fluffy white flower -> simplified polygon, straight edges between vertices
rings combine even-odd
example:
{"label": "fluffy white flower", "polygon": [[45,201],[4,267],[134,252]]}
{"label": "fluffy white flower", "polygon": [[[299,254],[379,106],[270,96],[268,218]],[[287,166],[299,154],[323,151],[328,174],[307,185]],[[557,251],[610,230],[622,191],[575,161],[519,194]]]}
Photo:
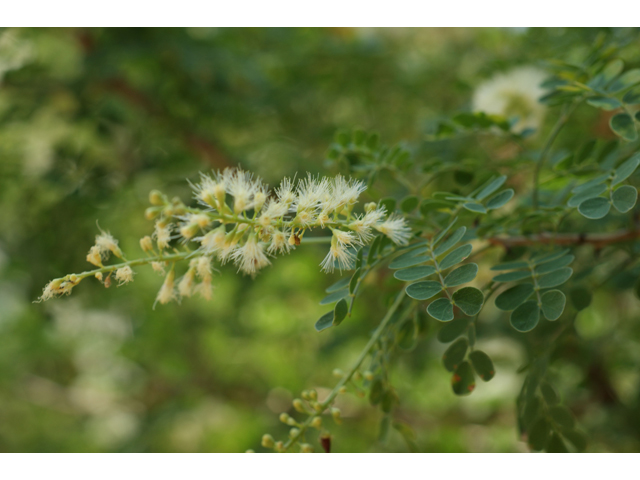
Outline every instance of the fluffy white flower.
{"label": "fluffy white flower", "polygon": [[274,255],[277,253],[285,254],[283,253],[289,253],[291,246],[288,240],[290,236],[290,231],[275,230],[271,235],[271,239],[267,251],[270,255]]}
{"label": "fluffy white flower", "polygon": [[232,256],[234,262],[244,273],[253,275],[260,269],[268,265],[271,263],[264,252],[264,243],[258,241],[252,233],[248,238],[245,244],[234,252]]}
{"label": "fluffy white flower", "polygon": [[162,286],[160,289],[156,298],[156,302],[163,304],[165,304],[176,298],[176,293],[174,287],[175,271],[172,269],[166,276]]}
{"label": "fluffy white flower", "polygon": [[545,114],[545,106],[537,101],[545,93],[540,85],[546,77],[544,72],[533,67],[520,67],[495,76],[477,87],[474,93],[472,102],[474,111],[482,111],[489,114],[496,114],[509,118],[518,116],[518,121],[513,128],[516,132],[529,128],[539,129]]}
{"label": "fluffy white flower", "polygon": [[333,272],[335,268],[337,262],[339,270],[345,270],[350,268],[356,256],[344,246],[337,242],[332,240],[331,246],[329,252],[320,265],[323,271],[327,273]]}
{"label": "fluffy white flower", "polygon": [[133,277],[134,273],[129,265],[124,266],[124,267],[117,269],[115,279],[119,282],[119,286],[133,281]]}
{"label": "fluffy white flower", "polygon": [[396,215],[391,215],[382,223],[374,225],[374,228],[388,237],[395,243],[401,245],[406,245],[411,235],[411,229],[407,226],[404,218]]}

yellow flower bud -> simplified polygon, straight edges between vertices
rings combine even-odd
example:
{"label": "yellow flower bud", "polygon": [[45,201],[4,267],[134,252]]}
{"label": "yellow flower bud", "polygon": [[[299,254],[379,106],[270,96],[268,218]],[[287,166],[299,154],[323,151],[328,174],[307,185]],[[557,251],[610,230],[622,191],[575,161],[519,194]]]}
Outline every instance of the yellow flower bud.
{"label": "yellow flower bud", "polygon": [[295,428],[291,428],[289,432],[289,436],[292,438],[295,438],[299,436],[300,432],[300,430],[299,429],[294,427]]}
{"label": "yellow flower bud", "polygon": [[288,423],[290,417],[286,412],[285,414],[284,412],[280,414],[279,419],[282,422],[286,424],[287,423]]}
{"label": "yellow flower bud", "polygon": [[266,448],[273,448],[275,444],[273,437],[269,434],[264,434],[262,438],[261,445]]}
{"label": "yellow flower bud", "polygon": [[310,424],[313,428],[320,429],[322,425],[322,418],[318,416],[312,420]]}
{"label": "yellow flower bud", "polygon": [[307,443],[303,443],[305,444],[301,444],[301,447],[302,453],[313,453],[314,451],[314,450],[313,446]]}
{"label": "yellow flower bud", "polygon": [[305,413],[305,409],[302,400],[295,398],[292,403],[295,410],[301,413]]}
{"label": "yellow flower bud", "polygon": [[344,372],[340,369],[336,368],[337,369],[334,369],[332,373],[334,377],[341,378],[344,376]]}
{"label": "yellow flower bud", "polygon": [[153,243],[151,237],[147,235],[140,239],[140,243],[141,249],[145,252],[149,252],[153,250]]}
{"label": "yellow flower bud", "polygon": [[166,198],[160,191],[156,190],[152,190],[149,195],[149,201],[152,205],[159,206],[164,205],[166,201]]}

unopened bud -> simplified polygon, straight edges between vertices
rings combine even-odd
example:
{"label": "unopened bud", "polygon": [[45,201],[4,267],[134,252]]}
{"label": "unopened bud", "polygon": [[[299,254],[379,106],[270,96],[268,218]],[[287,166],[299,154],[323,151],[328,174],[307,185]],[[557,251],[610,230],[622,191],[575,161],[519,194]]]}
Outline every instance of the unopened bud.
{"label": "unopened bud", "polygon": [[341,388],[340,386],[339,393],[342,394],[343,394],[347,392],[347,388],[346,386],[342,386]]}
{"label": "unopened bud", "polygon": [[275,446],[275,450],[279,452],[283,452],[284,450],[284,445],[282,441],[278,441]]}
{"label": "unopened bud", "polygon": [[374,376],[372,372],[368,370],[364,372],[364,378],[369,381],[372,381],[374,378]]}
{"label": "unopened bud", "polygon": [[262,446],[266,448],[273,448],[275,444],[273,437],[269,434],[264,434],[261,442]]}
{"label": "unopened bud", "polygon": [[145,218],[148,220],[152,220],[156,218],[160,213],[161,209],[157,207],[150,207],[145,210]]}
{"label": "unopened bud", "polygon": [[297,426],[298,424],[294,418],[293,417],[289,417],[286,423],[290,426]]}
{"label": "unopened bud", "polygon": [[365,204],[364,208],[366,213],[369,213],[375,211],[377,207],[377,204],[374,202],[370,202],[366,204]]}
{"label": "unopened bud", "polygon": [[300,430],[299,429],[294,427],[295,428],[291,428],[289,432],[289,436],[292,438],[296,438],[300,434]]}
{"label": "unopened bud", "polygon": [[301,447],[302,453],[313,453],[314,451],[314,450],[313,446],[307,443],[303,443],[305,444],[301,444]]}
{"label": "unopened bud", "polygon": [[342,423],[341,416],[341,412],[339,408],[334,407],[332,408],[331,409],[331,414],[336,424],[340,424]]}
{"label": "unopened bud", "polygon": [[301,413],[305,413],[305,409],[302,401],[303,400],[295,398],[292,403],[295,410]]}
{"label": "unopened bud", "polygon": [[309,398],[312,400],[317,400],[317,393],[315,389],[311,389],[310,391],[309,389]]}
{"label": "unopened bud", "polygon": [[280,414],[279,419],[282,422],[286,424],[287,423],[288,423],[290,417],[286,412],[285,414],[284,412]]}
{"label": "unopened bud", "polygon": [[313,428],[320,429],[322,425],[322,418],[318,416],[312,420],[310,424]]}
{"label": "unopened bud", "polygon": [[344,376],[344,372],[340,369],[336,368],[337,369],[334,369],[332,373],[334,377],[341,378]]}
{"label": "unopened bud", "polygon": [[149,194],[149,201],[152,205],[157,206],[165,205],[164,204],[166,200],[161,192],[157,190],[152,190]]}
{"label": "unopened bud", "polygon": [[301,394],[302,398],[306,400],[310,400],[311,399],[309,394],[309,390],[305,390],[301,392]]}

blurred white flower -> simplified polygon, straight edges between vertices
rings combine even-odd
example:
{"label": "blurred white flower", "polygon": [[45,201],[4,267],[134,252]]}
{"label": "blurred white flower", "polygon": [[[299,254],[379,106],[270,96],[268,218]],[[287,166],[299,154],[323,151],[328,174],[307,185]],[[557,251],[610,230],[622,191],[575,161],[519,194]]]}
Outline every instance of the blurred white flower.
{"label": "blurred white flower", "polygon": [[520,67],[495,76],[477,87],[474,93],[472,102],[474,111],[480,111],[490,114],[500,115],[509,118],[517,117],[518,121],[513,127],[514,131],[520,132],[528,128],[539,129],[545,114],[546,107],[538,101],[545,91],[540,85],[546,77],[546,73],[534,67]]}

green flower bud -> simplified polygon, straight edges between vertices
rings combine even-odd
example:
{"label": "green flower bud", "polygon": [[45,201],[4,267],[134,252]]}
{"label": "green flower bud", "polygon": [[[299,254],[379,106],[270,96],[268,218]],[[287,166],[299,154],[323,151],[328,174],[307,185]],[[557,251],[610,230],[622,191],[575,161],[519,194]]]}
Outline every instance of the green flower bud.
{"label": "green flower bud", "polygon": [[266,448],[273,448],[275,444],[273,437],[269,434],[264,434],[261,442],[262,446]]}

